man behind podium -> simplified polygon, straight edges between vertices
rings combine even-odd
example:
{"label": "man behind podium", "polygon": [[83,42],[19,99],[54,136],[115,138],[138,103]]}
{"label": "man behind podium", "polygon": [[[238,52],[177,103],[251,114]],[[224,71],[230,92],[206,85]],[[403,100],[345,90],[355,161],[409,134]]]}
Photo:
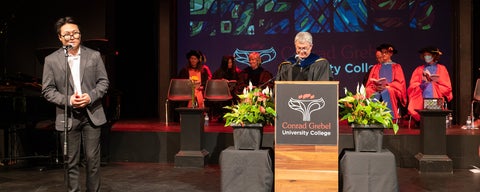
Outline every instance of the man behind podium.
{"label": "man behind podium", "polygon": [[322,57],[311,52],[313,45],[313,40],[312,35],[308,32],[299,32],[295,37],[294,42],[296,54],[288,58],[283,62],[279,65],[276,80],[281,81],[326,81],[333,80],[333,74],[331,70],[329,61]]}

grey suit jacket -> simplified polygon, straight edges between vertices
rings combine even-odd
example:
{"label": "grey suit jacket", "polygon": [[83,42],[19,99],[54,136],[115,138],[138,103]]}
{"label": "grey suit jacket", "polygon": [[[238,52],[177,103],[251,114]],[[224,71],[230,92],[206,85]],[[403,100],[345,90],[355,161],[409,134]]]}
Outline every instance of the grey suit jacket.
{"label": "grey suit jacket", "polygon": [[[64,116],[65,102],[68,102],[68,128],[75,128],[79,121],[71,118],[72,108],[70,104],[70,97],[74,92],[74,86],[71,74],[70,69],[66,64],[66,58],[64,48],[60,48],[46,57],[43,71],[42,88],[42,96],[48,101],[56,105],[56,130],[63,131],[65,126],[64,122],[65,118]],[[102,98],[107,92],[109,85],[108,75],[107,74],[104,63],[99,52],[81,45],[80,48],[80,80],[82,93],[87,93],[91,99],[91,103],[86,107],[86,111],[91,122],[96,126],[100,126],[106,123],[107,121],[102,102]],[[65,70],[68,70],[69,83],[67,87],[65,85]]]}

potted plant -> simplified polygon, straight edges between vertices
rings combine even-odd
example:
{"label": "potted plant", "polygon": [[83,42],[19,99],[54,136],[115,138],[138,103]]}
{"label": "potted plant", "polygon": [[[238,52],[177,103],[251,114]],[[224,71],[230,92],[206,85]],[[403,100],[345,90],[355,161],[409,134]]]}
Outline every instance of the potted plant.
{"label": "potted plant", "polygon": [[[378,101],[372,96],[367,98],[364,86],[357,85],[357,92],[354,94],[345,88],[345,97],[339,99],[338,101],[340,109],[339,115],[341,116],[341,120],[346,120],[354,130],[353,134],[355,147],[356,151],[381,151],[383,135],[383,129],[388,128],[392,128],[395,135],[400,127],[394,121],[389,108],[388,109],[387,103]],[[364,138],[369,135],[374,135],[377,137],[372,141],[360,141],[356,138]],[[363,146],[362,144],[366,144],[368,146]]]}
{"label": "potted plant", "polygon": [[267,124],[273,124],[276,114],[272,97],[272,90],[268,87],[264,89],[254,88],[250,82],[248,87],[243,90],[243,94],[238,95],[239,100],[238,103],[232,106],[225,106],[224,108],[230,110],[223,117],[225,120],[225,127],[230,126],[234,129],[233,132],[235,148],[238,149],[258,149],[261,145],[261,138],[263,134],[263,126]]}

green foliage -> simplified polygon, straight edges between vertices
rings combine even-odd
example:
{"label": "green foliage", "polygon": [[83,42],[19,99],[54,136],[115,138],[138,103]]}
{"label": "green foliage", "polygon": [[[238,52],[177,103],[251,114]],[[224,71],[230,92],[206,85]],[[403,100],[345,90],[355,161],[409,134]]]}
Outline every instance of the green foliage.
{"label": "green foliage", "polygon": [[387,105],[387,103],[376,100],[373,95],[369,98],[366,97],[365,89],[363,85],[360,88],[357,84],[357,93],[355,94],[349,91],[345,87],[345,97],[339,99],[338,103],[339,103],[340,110],[339,115],[342,117],[341,120],[347,120],[349,124],[369,125],[376,124],[380,124],[387,128],[393,128],[395,135],[399,129],[398,125],[393,122],[393,118]]}
{"label": "green foliage", "polygon": [[260,123],[264,125],[273,123],[276,116],[276,113],[274,107],[274,103],[271,96],[272,91],[268,87],[262,91],[260,88],[254,88],[251,85],[247,88],[249,89],[245,88],[242,95],[238,95],[239,99],[238,104],[231,106],[226,106],[223,108],[231,110],[223,116],[225,120],[225,126],[229,126],[232,124],[241,124],[239,125]]}

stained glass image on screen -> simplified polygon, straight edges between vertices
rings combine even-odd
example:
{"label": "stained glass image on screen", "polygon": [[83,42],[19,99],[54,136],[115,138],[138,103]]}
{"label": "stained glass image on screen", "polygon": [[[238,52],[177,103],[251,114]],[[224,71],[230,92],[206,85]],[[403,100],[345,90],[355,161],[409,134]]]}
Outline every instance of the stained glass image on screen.
{"label": "stained glass image on screen", "polygon": [[295,54],[294,43],[294,35],[301,31],[307,31],[313,34],[313,45],[312,52],[326,58],[331,64],[331,69],[334,74],[334,80],[340,81],[340,88],[346,87],[353,90],[358,83],[362,81],[371,66],[375,64],[375,48],[382,43],[392,43],[399,52],[392,57],[393,61],[402,64],[406,80],[409,81],[411,74],[416,66],[423,64],[419,57],[418,50],[429,45],[438,47],[445,53],[442,57],[440,62],[452,70],[451,26],[452,22],[451,2],[447,0],[326,0],[192,0],[188,1],[177,1],[177,32],[177,50],[178,70],[186,64],[185,54],[190,50],[201,50],[208,59],[206,63],[212,71],[218,69],[223,55],[235,55],[237,66],[242,69],[248,66],[248,53],[255,51],[262,53],[263,67],[276,75],[278,65],[287,58]]}

